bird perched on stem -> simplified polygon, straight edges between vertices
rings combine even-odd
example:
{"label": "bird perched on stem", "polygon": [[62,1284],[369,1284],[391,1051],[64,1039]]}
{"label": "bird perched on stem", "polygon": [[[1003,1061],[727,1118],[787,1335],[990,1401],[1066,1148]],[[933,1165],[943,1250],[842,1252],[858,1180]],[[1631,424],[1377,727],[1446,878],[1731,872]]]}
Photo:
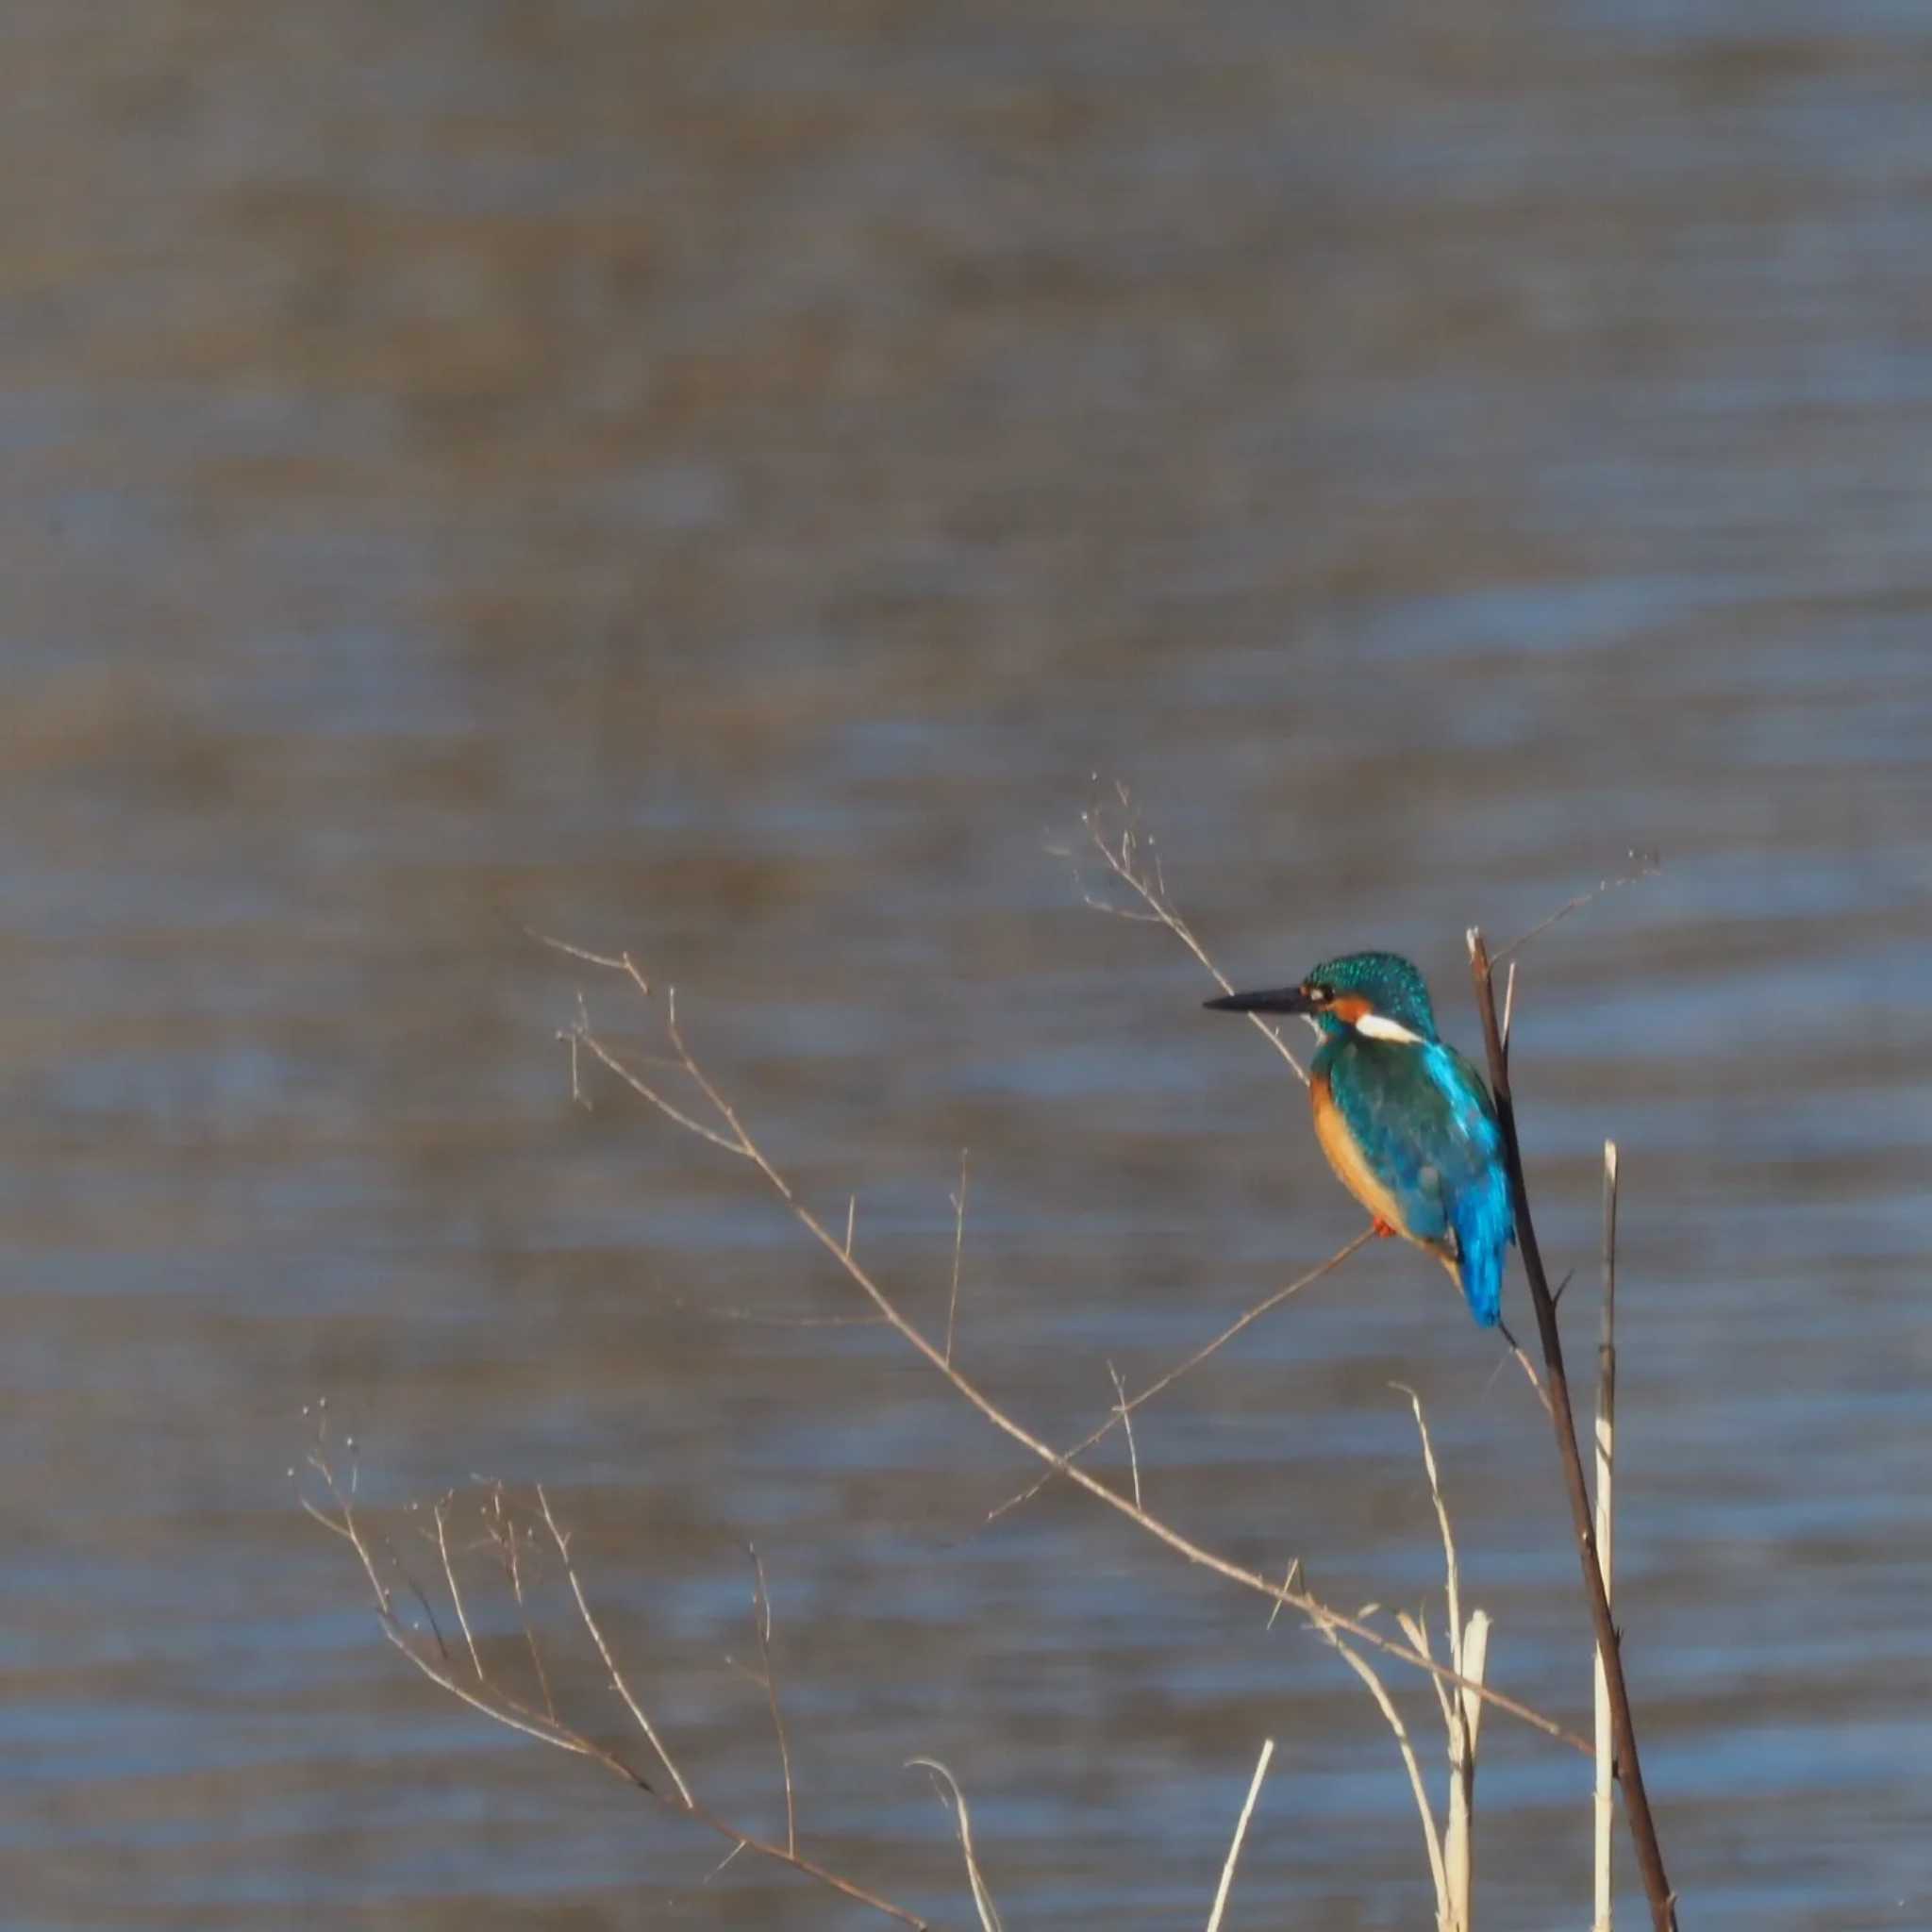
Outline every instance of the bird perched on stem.
{"label": "bird perched on stem", "polygon": [[1310,1069],[1309,1087],[1316,1134],[1335,1173],[1373,1217],[1375,1233],[1400,1235],[1441,1258],[1480,1325],[1498,1325],[1506,1247],[1515,1239],[1513,1210],[1494,1105],[1481,1075],[1463,1055],[1439,1038],[1424,976],[1408,959],[1387,952],[1362,952],[1324,962],[1293,987],[1227,995],[1205,1003],[1216,1010],[1307,1015],[1324,1035]]}

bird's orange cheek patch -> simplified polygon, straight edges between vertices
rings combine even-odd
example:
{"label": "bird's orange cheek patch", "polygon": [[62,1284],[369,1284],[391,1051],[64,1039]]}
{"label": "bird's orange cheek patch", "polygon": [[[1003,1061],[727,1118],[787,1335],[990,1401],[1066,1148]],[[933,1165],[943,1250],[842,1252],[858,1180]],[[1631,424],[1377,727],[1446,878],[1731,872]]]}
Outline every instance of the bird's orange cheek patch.
{"label": "bird's orange cheek patch", "polygon": [[1366,998],[1358,995],[1342,994],[1336,997],[1327,1008],[1328,1012],[1345,1024],[1355,1025],[1371,1011],[1371,1004]]}

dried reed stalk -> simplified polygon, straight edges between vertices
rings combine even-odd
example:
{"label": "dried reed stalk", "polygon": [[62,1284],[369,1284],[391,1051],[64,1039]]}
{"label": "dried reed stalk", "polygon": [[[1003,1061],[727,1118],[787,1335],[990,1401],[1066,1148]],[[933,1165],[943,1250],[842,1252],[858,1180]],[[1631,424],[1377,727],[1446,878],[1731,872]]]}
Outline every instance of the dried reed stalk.
{"label": "dried reed stalk", "polygon": [[[1615,1380],[1614,1316],[1619,1164],[1616,1142],[1606,1141],[1604,1154],[1603,1230],[1603,1282],[1595,1425],[1595,1534],[1606,1601],[1614,1602],[1614,1433]],[[1594,1903],[1593,1932],[1613,1932],[1614,1747],[1611,1712],[1604,1657],[1600,1646],[1593,1654],[1593,1702],[1596,1754],[1592,1807]]]}

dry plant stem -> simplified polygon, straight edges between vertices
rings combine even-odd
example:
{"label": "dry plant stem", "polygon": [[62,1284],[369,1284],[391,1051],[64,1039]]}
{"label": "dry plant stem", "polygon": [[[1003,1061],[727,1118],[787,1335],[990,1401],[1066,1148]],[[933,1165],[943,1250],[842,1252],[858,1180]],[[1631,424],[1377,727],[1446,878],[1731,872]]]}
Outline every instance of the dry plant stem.
{"label": "dry plant stem", "polygon": [[[688,1050],[676,1016],[675,990],[666,996],[665,1030],[682,1069],[725,1126],[722,1133],[694,1123],[625,1062],[591,1030],[579,1034],[581,1047],[658,1111],[752,1164],[794,1218],[862,1292],[887,1324],[995,1429],[1191,1563],[1335,1628],[1448,1682],[1463,1683],[1452,1670],[1386,1637],[1364,1621],[1335,1610],[1306,1592],[1290,1590],[1202,1546],[1065,1457],[1010,1416],[944,1357],[942,1350],[902,1312],[897,1303],[799,1197],[790,1181],[751,1138],[733,1107]],[[1493,1705],[1587,1757],[1592,1754],[1588,1741],[1525,1704],[1486,1687],[1466,1686]]]}
{"label": "dry plant stem", "polygon": [[[1481,1715],[1481,1702],[1457,1690],[1452,1696],[1452,1714],[1448,1726],[1451,1782],[1448,1824],[1444,1838],[1444,1857],[1452,1932],[1470,1932],[1473,1922],[1474,1850],[1474,1793]],[[1486,1611],[1474,1610],[1460,1637],[1455,1658],[1458,1671],[1473,1683],[1484,1681],[1491,1621]]]}
{"label": "dry plant stem", "polygon": [[1002,1923],[978,1862],[972,1834],[970,1814],[962,1790],[949,1769],[939,1760],[922,1757],[908,1760],[908,1768],[924,1769],[945,1784],[951,1797],[942,1797],[954,1813],[974,1907],[984,1932],[1003,1932]]}
{"label": "dry plant stem", "polygon": [[[445,1654],[432,1654],[413,1639],[395,1612],[392,1592],[384,1582],[350,1497],[341,1490],[326,1458],[312,1453],[308,1458],[338,1511],[333,1516],[302,1495],[301,1507],[324,1527],[352,1544],[371,1589],[383,1635],[426,1679],[471,1708],[508,1729],[596,1764],[679,1815],[691,1817],[731,1844],[735,1855],[745,1850],[790,1867],[824,1886],[917,1932],[941,1932],[936,1924],[797,1853],[794,1847],[777,1844],[740,1829],[692,1797],[678,1803],[654,1788],[633,1765],[562,1721],[533,1710],[483,1674],[474,1688],[456,1675]],[[587,1612],[584,1621],[602,1649]]]}
{"label": "dry plant stem", "polygon": [[[1450,1774],[1447,1824],[1441,1840],[1443,1881],[1439,1900],[1439,1932],[1468,1932],[1472,1923],[1474,1789],[1481,1704],[1464,1689],[1447,1687],[1439,1680],[1434,1684],[1445,1730]],[[1413,1389],[1399,1383],[1392,1386],[1410,1399],[1443,1552],[1447,1625],[1451,1662],[1457,1674],[1471,1684],[1485,1681],[1490,1620],[1484,1611],[1474,1611],[1465,1624],[1461,1614],[1459,1563],[1450,1515],[1441,1488],[1440,1474],[1420,1397]],[[1420,1651],[1429,1649],[1424,1621],[1398,1613],[1398,1621]]]}
{"label": "dry plant stem", "polygon": [[1113,1362],[1109,1359],[1106,1365],[1116,1391],[1118,1406],[1116,1412],[1124,1424],[1129,1457],[1133,1498],[1136,1507],[1142,1507],[1143,1503],[1136,1442],[1124,1386]]}
{"label": "dry plant stem", "polygon": [[[1365,1229],[1324,1261],[1254,1306],[1205,1344],[1115,1409],[1108,1419],[1063,1454],[1067,1462],[1092,1447],[1141,1407],[1197,1367],[1253,1323],[1340,1266],[1374,1237],[1374,1228]],[[1051,1470],[989,1511],[986,1521],[992,1521],[1030,1500],[1048,1485],[1056,1472]]]}
{"label": "dry plant stem", "polygon": [[[1109,845],[1098,813],[1091,809],[1082,815],[1091,844],[1110,873],[1140,899],[1146,910],[1135,912],[1085,893],[1086,904],[1108,915],[1163,925],[1174,935],[1227,994],[1236,991],[1169,899],[1158,859],[1151,870],[1141,861],[1130,796],[1125,787],[1117,783],[1113,789],[1127,818],[1114,844]],[[1306,1088],[1309,1074],[1274,1028],[1257,1013],[1246,1017],[1280,1055]]]}
{"label": "dry plant stem", "polygon": [[1271,1738],[1264,1740],[1224,1865],[1206,1932],[1219,1932],[1240,1855],[1259,1791],[1274,1750],[1274,1740]]}
{"label": "dry plant stem", "polygon": [[[948,1365],[953,1359],[958,1298],[968,1178],[967,1149],[961,1149],[959,1188],[952,1199],[957,1212],[944,1354]],[[846,1251],[849,1257],[851,1243],[848,1237]]]}
{"label": "dry plant stem", "polygon": [[769,1591],[762,1561],[754,1544],[748,1546],[755,1571],[754,1619],[768,1701],[779,1753],[786,1808],[788,1854],[795,1857],[797,1849],[795,1798],[787,1735],[779,1704],[775,1675],[771,1657],[772,1613]]}
{"label": "dry plant stem", "polygon": [[539,1483],[535,1491],[543,1521],[551,1535],[583,1622],[600,1656],[609,1678],[633,1719],[659,1758],[688,1809],[694,1805],[693,1795],[615,1661],[600,1627],[591,1610],[579,1578],[570,1559],[568,1538],[556,1522],[543,1485]]}
{"label": "dry plant stem", "polygon": [[[1616,1224],[1618,1201],[1618,1151],[1614,1141],[1605,1141],[1603,1208],[1603,1281],[1595,1430],[1595,1532],[1606,1599],[1614,1601],[1614,1471]],[[1594,1932],[1613,1932],[1614,1746],[1605,1663],[1600,1647],[1595,1653],[1592,1671],[1596,1753],[1593,1809]]]}
{"label": "dry plant stem", "polygon": [[1379,1675],[1357,1651],[1322,1624],[1317,1625],[1370,1690],[1397,1741],[1421,1821],[1436,1895],[1438,1924],[1446,1925],[1448,1919],[1448,1889],[1441,1843],[1408,1730]]}
{"label": "dry plant stem", "polygon": [[1531,1217],[1514,1113],[1507,1058],[1498,1024],[1491,958],[1479,930],[1472,928],[1468,936],[1476,1002],[1484,1030],[1491,1079],[1510,1183],[1518,1242],[1539,1326],[1554,1429],[1609,1703],[1618,1776],[1624,1785],[1626,1816],[1657,1932],[1674,1932],[1674,1905],[1643,1782],[1632,1712],[1596,1544],[1555,1308]]}
{"label": "dry plant stem", "polygon": [[444,1497],[436,1504],[434,1513],[438,1547],[445,1580],[461,1631],[468,1648],[474,1672],[479,1681],[484,1677],[484,1672],[460,1590],[458,1584],[447,1541],[446,1516],[448,1498]]}

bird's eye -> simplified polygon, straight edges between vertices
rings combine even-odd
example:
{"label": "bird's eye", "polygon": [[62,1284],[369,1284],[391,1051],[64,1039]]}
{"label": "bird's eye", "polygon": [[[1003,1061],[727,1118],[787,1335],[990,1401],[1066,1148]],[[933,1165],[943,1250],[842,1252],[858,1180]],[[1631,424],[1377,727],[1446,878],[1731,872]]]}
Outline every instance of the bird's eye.
{"label": "bird's eye", "polygon": [[1309,999],[1317,1003],[1325,1004],[1332,1002],[1334,996],[1332,989],[1323,985],[1310,983],[1302,990]]}

